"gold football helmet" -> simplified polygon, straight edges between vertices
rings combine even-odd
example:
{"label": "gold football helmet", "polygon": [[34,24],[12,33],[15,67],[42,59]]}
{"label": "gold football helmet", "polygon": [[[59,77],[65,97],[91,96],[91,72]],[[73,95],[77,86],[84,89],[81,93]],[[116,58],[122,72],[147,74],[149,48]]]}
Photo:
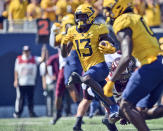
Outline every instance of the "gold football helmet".
{"label": "gold football helmet", "polygon": [[78,6],[75,12],[75,22],[78,26],[78,28],[86,27],[88,25],[93,24],[94,21],[96,16],[95,13],[95,11],[91,5],[87,4],[83,4],[79,6]]}
{"label": "gold football helmet", "polygon": [[127,8],[131,7],[132,9],[133,5],[133,0],[104,0],[103,4],[103,8],[107,9],[109,13],[110,17],[115,19],[116,18],[120,15],[123,14],[123,13]]}
{"label": "gold football helmet", "polygon": [[67,28],[70,26],[74,25],[75,23],[74,19],[74,15],[72,14],[69,14],[65,15],[62,19],[62,24],[61,22],[62,28],[62,32],[67,32]]}

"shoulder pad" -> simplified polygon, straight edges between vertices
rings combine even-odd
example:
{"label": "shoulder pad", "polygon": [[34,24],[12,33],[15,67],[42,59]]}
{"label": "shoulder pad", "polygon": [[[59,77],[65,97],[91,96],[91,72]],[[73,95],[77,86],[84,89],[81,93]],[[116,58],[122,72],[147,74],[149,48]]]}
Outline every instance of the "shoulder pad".
{"label": "shoulder pad", "polygon": [[114,31],[116,35],[117,33],[118,32],[123,29],[131,27],[132,21],[131,16],[128,14],[124,14],[120,16],[114,21],[113,28]]}

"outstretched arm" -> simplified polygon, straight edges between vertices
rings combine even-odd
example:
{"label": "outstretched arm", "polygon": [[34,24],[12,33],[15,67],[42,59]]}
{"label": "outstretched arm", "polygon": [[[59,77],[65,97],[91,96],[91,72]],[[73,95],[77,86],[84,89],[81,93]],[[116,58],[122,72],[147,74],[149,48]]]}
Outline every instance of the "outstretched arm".
{"label": "outstretched arm", "polygon": [[123,30],[122,29],[119,33],[118,31],[117,37],[120,42],[121,52],[122,52],[122,56],[120,60],[119,64],[115,71],[114,71],[112,76],[110,80],[114,82],[115,81],[117,80],[119,76],[126,68],[130,60],[132,55],[131,56],[132,50],[132,33],[131,29],[127,28]]}
{"label": "outstretched arm", "polygon": [[113,72],[112,76],[105,86],[104,85],[103,91],[104,89],[104,94],[109,97],[110,96],[113,94],[111,93],[114,86],[113,86],[115,81],[119,78],[120,74],[125,70],[128,65],[131,58],[132,48],[132,33],[131,29],[127,28],[125,29],[124,29],[118,32],[117,37],[120,42],[120,46],[122,55],[118,66],[114,72]]}

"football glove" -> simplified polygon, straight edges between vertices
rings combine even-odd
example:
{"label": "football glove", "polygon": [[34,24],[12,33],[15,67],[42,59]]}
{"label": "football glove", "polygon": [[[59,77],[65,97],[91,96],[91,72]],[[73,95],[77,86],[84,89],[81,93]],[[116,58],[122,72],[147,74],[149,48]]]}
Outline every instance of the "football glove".
{"label": "football glove", "polygon": [[113,96],[113,94],[114,82],[113,82],[109,80],[106,85],[105,85],[103,89],[104,93],[105,96],[109,97]]}
{"label": "football glove", "polygon": [[69,34],[68,34],[64,36],[62,40],[62,44],[66,44],[70,41],[72,41],[73,37],[73,35]]}
{"label": "football glove", "polygon": [[116,48],[111,45],[112,44],[108,42],[110,41],[101,41],[99,44],[98,50],[99,49],[101,53],[106,54],[111,54],[115,53],[116,49]]}
{"label": "football glove", "polygon": [[60,34],[56,35],[56,42],[59,43],[61,42],[63,36],[60,32]]}

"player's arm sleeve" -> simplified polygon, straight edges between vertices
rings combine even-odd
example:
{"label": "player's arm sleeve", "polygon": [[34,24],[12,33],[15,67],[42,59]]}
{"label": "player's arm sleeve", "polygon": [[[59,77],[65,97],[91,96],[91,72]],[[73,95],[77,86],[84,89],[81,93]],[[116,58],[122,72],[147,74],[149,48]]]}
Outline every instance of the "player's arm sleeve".
{"label": "player's arm sleeve", "polygon": [[51,31],[49,39],[49,43],[51,47],[55,48],[56,40],[56,35],[55,31],[57,27],[56,26],[54,23],[52,27],[51,26]]}
{"label": "player's arm sleeve", "polygon": [[35,56],[34,59],[35,57],[35,61],[37,65],[41,63],[42,62],[42,58],[39,56]]}
{"label": "player's arm sleeve", "polygon": [[15,61],[15,67],[14,69],[17,73],[18,71],[18,57]]}
{"label": "player's arm sleeve", "polygon": [[45,76],[46,74],[46,63],[44,62],[42,62],[39,67],[40,75],[41,76]]}
{"label": "player's arm sleeve", "polygon": [[48,75],[53,76],[53,69],[51,65],[48,65],[47,67],[47,71]]}
{"label": "player's arm sleeve", "polygon": [[49,42],[50,46],[54,48],[55,42],[55,34],[51,28],[50,38],[49,36]]}
{"label": "player's arm sleeve", "polygon": [[127,16],[123,17],[122,17],[116,20],[115,21],[113,27],[114,32],[117,36],[117,33],[124,29],[128,28],[132,28],[130,27],[135,25],[131,24],[133,23],[131,18]]}

